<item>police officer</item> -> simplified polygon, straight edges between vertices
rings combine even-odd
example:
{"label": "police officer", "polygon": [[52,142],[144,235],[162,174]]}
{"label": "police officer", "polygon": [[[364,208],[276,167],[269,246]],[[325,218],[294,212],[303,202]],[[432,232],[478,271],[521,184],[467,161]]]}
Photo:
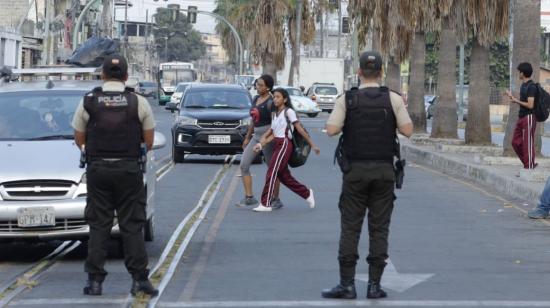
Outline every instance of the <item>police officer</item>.
{"label": "police officer", "polygon": [[339,207],[341,214],[341,230],[338,255],[340,274],[340,282],[335,288],[323,290],[322,294],[323,298],[332,298],[353,299],[357,297],[354,281],[356,264],[358,257],[358,245],[363,222],[367,212],[369,236],[369,253],[367,260],[369,267],[369,275],[367,298],[382,298],[387,296],[380,283],[388,254],[388,237],[390,220],[393,208],[395,176],[393,165],[394,155],[396,155],[396,129],[409,138],[413,131],[413,126],[401,96],[378,84],[382,75],[382,58],[378,52],[369,51],[363,53],[360,58],[360,67],[358,71],[361,81],[359,89],[349,91],[337,101],[326,125],[327,135],[332,136],[343,133],[343,153],[349,167],[344,172]]}
{"label": "police officer", "polygon": [[136,295],[139,291],[152,296],[158,295],[158,291],[153,287],[148,278],[148,260],[142,230],[146,221],[146,189],[143,183],[143,168],[139,159],[142,154],[141,144],[145,143],[147,150],[151,150],[153,144],[155,123],[151,108],[146,99],[126,89],[124,84],[128,76],[128,68],[126,59],[118,55],[105,57],[102,70],[103,85],[86,94],[76,110],[73,121],[76,145],[80,148],[85,147],[87,162],[86,174],[88,191],[85,218],[90,228],[88,247],[88,254],[85,264],[85,270],[88,274],[88,280],[83,292],[87,295],[102,295],[102,283],[107,273],[104,268],[107,251],[107,244],[111,237],[111,231],[116,211],[122,239],[126,266],[133,279],[131,294]]}

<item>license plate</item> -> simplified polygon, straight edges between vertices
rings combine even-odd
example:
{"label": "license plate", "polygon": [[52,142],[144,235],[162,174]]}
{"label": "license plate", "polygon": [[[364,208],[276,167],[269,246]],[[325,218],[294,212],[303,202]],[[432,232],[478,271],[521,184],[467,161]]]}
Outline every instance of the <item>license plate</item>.
{"label": "license plate", "polygon": [[34,208],[20,208],[18,211],[18,227],[27,227],[50,226],[55,226],[55,213],[53,207],[38,207]]}
{"label": "license plate", "polygon": [[228,135],[209,135],[208,138],[208,143],[211,144],[230,144],[231,142],[231,137]]}

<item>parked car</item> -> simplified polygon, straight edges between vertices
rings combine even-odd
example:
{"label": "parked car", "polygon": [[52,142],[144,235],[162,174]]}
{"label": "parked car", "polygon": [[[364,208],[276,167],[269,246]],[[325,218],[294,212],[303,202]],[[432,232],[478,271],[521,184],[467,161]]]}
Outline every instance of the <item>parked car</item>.
{"label": "parked car", "polygon": [[297,113],[305,114],[312,118],[317,116],[321,111],[321,110],[317,104],[303,94],[299,88],[287,86],[278,86],[275,88],[281,88],[285,89],[289,93],[291,101],[293,107]]}
{"label": "parked car", "polygon": [[[88,238],[89,228],[84,218],[87,192],[85,169],[79,168],[80,152],[75,145],[71,123],[76,108],[83,95],[102,83],[98,81],[67,80],[63,81],[40,81],[7,83],[0,86],[0,155],[0,241],[15,240],[38,240]],[[146,240],[151,241],[154,235],[154,197],[156,180],[152,153],[147,154],[148,163],[144,181],[147,188],[147,221],[144,234]],[[166,141],[162,135],[156,132],[154,149],[163,147]],[[112,231],[113,237],[119,235],[119,228],[116,219]]]}
{"label": "parked car", "polygon": [[156,99],[158,94],[158,85],[156,82],[144,81],[138,83],[138,93],[143,96],[146,97],[151,97]]}
{"label": "parked car", "polygon": [[[438,96],[434,95],[425,95],[424,98],[424,102],[426,113],[426,118],[429,119],[433,118],[434,115],[437,102],[439,101]],[[465,105],[462,109],[462,119],[463,121],[467,121],[468,110],[467,99],[468,97],[466,93],[464,96],[464,105]],[[457,95],[457,120],[459,119],[460,115],[460,108],[458,93]]]}
{"label": "parked car", "polygon": [[242,153],[242,143],[251,122],[249,111],[251,107],[252,100],[247,90],[240,85],[204,84],[192,84],[185,92],[178,115],[172,129],[173,159],[175,163],[182,163],[186,153],[191,153],[207,155],[221,155]]}
{"label": "parked car", "polygon": [[338,90],[336,86],[332,83],[314,83],[308,90],[306,94],[311,100],[317,103],[320,108],[324,111],[332,112],[333,108],[338,96]]}

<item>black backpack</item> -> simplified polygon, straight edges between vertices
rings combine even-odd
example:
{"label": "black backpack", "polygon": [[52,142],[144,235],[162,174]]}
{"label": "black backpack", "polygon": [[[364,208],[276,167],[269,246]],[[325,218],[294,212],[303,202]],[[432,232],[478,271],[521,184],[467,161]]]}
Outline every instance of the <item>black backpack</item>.
{"label": "black backpack", "polygon": [[546,91],[544,89],[539,83],[536,83],[537,89],[537,95],[535,99],[535,102],[533,111],[537,122],[545,122],[548,118],[550,114],[550,94]]}
{"label": "black backpack", "polygon": [[305,138],[295,129],[294,129],[292,124],[288,118],[286,113],[288,109],[287,107],[284,112],[288,127],[290,130],[292,135],[293,151],[289,160],[288,165],[293,168],[299,167],[305,164],[311,150],[311,147]]}

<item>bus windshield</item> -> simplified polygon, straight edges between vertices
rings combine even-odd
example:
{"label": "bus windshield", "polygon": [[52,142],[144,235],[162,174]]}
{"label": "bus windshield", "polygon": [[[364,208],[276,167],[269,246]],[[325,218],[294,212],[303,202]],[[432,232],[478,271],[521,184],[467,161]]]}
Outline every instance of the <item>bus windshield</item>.
{"label": "bus windshield", "polygon": [[187,69],[181,69],[177,70],[164,70],[161,72],[162,84],[165,86],[174,86],[181,82],[191,82],[195,81],[195,75],[193,70]]}

